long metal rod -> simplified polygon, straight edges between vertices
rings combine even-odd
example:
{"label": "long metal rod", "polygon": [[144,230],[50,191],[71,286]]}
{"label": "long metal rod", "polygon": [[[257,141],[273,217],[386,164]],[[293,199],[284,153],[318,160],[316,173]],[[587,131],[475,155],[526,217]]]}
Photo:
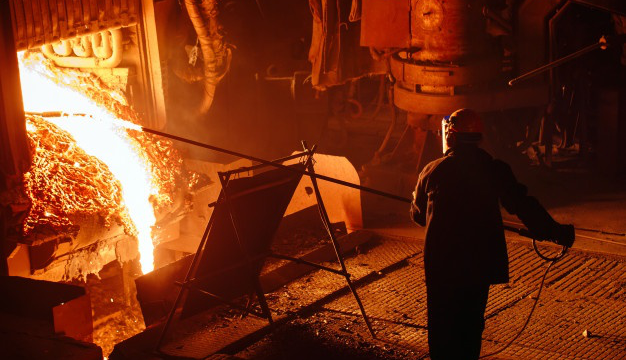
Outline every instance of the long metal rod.
{"label": "long metal rod", "polygon": [[349,187],[368,192],[381,196],[410,203],[412,200],[404,197],[363,186],[334,178],[309,172],[310,171],[295,169],[286,165],[230,150],[204,143],[175,135],[144,127],[140,128],[145,132],[179,141],[200,147],[238,157],[243,158],[279,168],[309,176],[313,179],[319,179]]}
{"label": "long metal rod", "polygon": [[[195,274],[195,268],[200,259],[204,247],[208,238],[208,235],[213,225],[214,217],[212,216],[209,221],[202,236],[200,243],[185,277],[184,282],[188,282]],[[169,313],[165,324],[162,330],[156,345],[155,350],[159,353],[162,344],[171,325],[176,312],[178,306],[183,297],[183,295],[187,288],[182,287],[184,288],[180,288],[174,303]]]}
{"label": "long metal rod", "polygon": [[228,183],[230,179],[230,175],[220,176],[220,180],[222,187],[222,191],[224,195],[224,202],[230,218],[237,245],[245,260],[245,269],[248,274],[250,283],[256,292],[258,300],[265,317],[269,321],[270,326],[274,326],[274,322],[268,305],[260,285],[258,277],[253,270],[252,265],[252,260],[247,248],[244,245],[238,230],[237,223],[230,202],[230,197],[228,187]]}
{"label": "long metal rod", "polygon": [[339,275],[346,276],[346,274],[344,271],[335,269],[322,265],[302,259],[275,253],[272,253],[267,256],[275,258],[292,261],[296,263],[310,266],[319,269],[334,273]]}
{"label": "long metal rod", "polygon": [[[624,246],[626,246],[626,243],[615,241],[613,241],[606,239],[584,235],[577,233],[575,237],[585,238],[596,241]],[[517,231],[522,231],[526,229],[518,229],[514,226],[525,226],[521,223],[504,220],[505,225],[504,225],[505,229],[516,232],[521,235],[527,237],[532,238],[532,236],[528,236],[521,233]],[[624,234],[619,233],[615,233],[603,232],[603,230],[595,229],[588,229],[575,227],[575,230],[587,231],[591,231],[598,232],[610,235],[624,236]],[[506,224],[511,224],[507,226]]]}
{"label": "long metal rod", "polygon": [[551,62],[522,75],[513,79],[509,81],[508,85],[512,86],[521,81],[525,80],[538,74],[542,73],[585,54],[598,48],[606,49],[608,44],[604,36],[596,43],[588,46],[573,53]]}
{"label": "long metal rod", "polygon": [[[194,285],[199,282],[213,278],[214,278],[218,275],[243,267],[247,263],[244,261],[239,262],[205,274],[199,277],[194,277],[185,282],[186,285]],[[253,257],[252,256],[250,260],[254,261],[258,261],[269,255],[265,254],[260,254]]]}
{"label": "long metal rod", "polygon": [[[311,176],[311,180],[317,200],[319,212],[320,212],[321,219],[324,224],[332,242],[339,263],[348,286],[352,293],[356,301],[367,327],[373,338],[376,338],[376,334],[370,321],[367,315],[363,304],[350,278],[350,275],[347,270],[342,254],[339,242],[337,240],[331,227],[331,223],[325,208],[324,204],[316,179]],[[314,173],[314,168],[312,163],[308,163],[308,167],[311,173]],[[307,148],[306,143],[303,141],[303,146]]]}
{"label": "long metal rod", "polygon": [[[218,172],[218,174],[222,174],[225,176],[226,174],[231,175],[236,175],[245,172],[253,171],[253,170],[267,166],[266,164],[260,164],[247,167],[243,167],[222,172]],[[298,153],[285,157],[277,159],[271,160],[274,162],[283,162],[294,159],[298,158],[302,158],[304,156],[308,154],[308,152],[304,152]]]}
{"label": "long metal rod", "polygon": [[[142,130],[148,133],[168,138],[211,150],[254,161],[267,165],[279,168],[309,176],[312,180],[319,179],[368,192],[381,196],[408,203],[412,203],[412,199],[388,193],[341,180],[304,170],[300,170],[286,165],[245,154],[204,143],[190,139],[171,134],[148,128],[142,126]],[[522,233],[520,230],[513,227],[505,227],[506,230],[512,231],[524,236],[529,237],[526,233]]]}
{"label": "long metal rod", "polygon": [[524,228],[517,228],[513,226],[508,225],[504,224],[506,225],[503,225],[504,229],[509,231],[514,232],[520,235],[521,236],[526,237],[532,239],[534,238],[529,230],[528,230]]}
{"label": "long metal rod", "polygon": [[250,313],[261,318],[265,317],[265,315],[258,312],[245,307],[239,305],[227,299],[216,294],[211,293],[205,290],[180,282],[176,282],[175,285],[180,286],[188,290],[192,290],[196,292],[200,293],[214,299],[223,304],[228,305],[238,310],[240,310],[246,313]]}

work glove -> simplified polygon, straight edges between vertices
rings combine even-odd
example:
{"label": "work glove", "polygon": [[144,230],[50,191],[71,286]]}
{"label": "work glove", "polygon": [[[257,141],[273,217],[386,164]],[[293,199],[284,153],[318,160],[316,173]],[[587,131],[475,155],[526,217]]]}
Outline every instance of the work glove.
{"label": "work glove", "polygon": [[549,240],[555,243],[569,248],[573,245],[575,238],[575,230],[573,225],[569,224],[559,224],[557,223],[553,226]]}

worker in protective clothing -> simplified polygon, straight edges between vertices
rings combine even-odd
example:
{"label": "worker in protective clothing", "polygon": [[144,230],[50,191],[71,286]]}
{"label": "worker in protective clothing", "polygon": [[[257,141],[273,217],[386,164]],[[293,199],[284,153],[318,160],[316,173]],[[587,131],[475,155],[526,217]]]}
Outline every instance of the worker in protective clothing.
{"label": "worker in protective clothing", "polygon": [[480,353],[485,311],[490,284],[508,283],[508,257],[500,209],[500,204],[510,213],[516,215],[538,240],[548,240],[570,247],[574,240],[574,229],[572,225],[562,225],[556,222],[535,198],[527,195],[527,188],[518,182],[507,163],[492,158],[488,153],[479,147],[483,130],[481,118],[475,111],[461,108],[442,121],[442,136],[444,156],[428,164],[419,175],[410,212],[413,221],[426,228],[424,259],[427,291],[428,333],[431,360],[443,360],[477,359]]}

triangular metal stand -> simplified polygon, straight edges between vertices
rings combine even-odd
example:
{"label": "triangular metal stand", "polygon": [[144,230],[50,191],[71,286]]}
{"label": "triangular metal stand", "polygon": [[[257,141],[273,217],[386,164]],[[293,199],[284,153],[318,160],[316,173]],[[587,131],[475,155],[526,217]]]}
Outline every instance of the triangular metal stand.
{"label": "triangular metal stand", "polygon": [[[306,174],[314,174],[313,155],[316,147],[309,149],[303,141],[304,151],[291,156],[273,161],[272,163],[281,164],[285,161],[299,158],[303,158],[300,164],[303,170],[291,170],[310,177],[316,198],[321,220],[328,233],[341,269],[336,269],[294,257],[269,252],[252,254],[248,250],[244,244],[238,230],[238,220],[230,205],[232,197],[229,187],[229,182],[232,176],[264,167],[271,166],[263,164],[231,171],[219,173],[222,190],[215,204],[223,203],[227,207],[230,219],[234,230],[237,246],[243,257],[242,261],[217,270],[202,274],[198,277],[198,266],[202,259],[209,235],[215,221],[215,210],[207,225],[197,250],[183,282],[178,284],[181,288],[170,311],[156,346],[156,351],[160,352],[161,347],[172,324],[177,310],[185,296],[190,291],[205,296],[215,301],[243,311],[244,315],[249,313],[262,318],[266,318],[272,327],[274,323],[269,306],[259,280],[259,273],[254,266],[267,257],[272,257],[292,261],[343,276],[358,305],[366,325],[371,334],[375,338],[375,333],[361,301],[351,280],[351,276],[347,270],[339,244],[334,233],[315,177]],[[244,269],[261,308],[260,312],[252,309],[252,297],[251,294],[247,306],[242,306],[236,303],[231,299],[201,288],[198,284],[203,281],[233,270],[234,269]],[[260,189],[250,188],[247,193],[253,192]]]}

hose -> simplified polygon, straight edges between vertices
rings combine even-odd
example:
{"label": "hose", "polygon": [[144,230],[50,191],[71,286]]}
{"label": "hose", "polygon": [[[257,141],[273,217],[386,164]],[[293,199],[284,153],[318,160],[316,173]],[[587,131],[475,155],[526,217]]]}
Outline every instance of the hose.
{"label": "hose", "polygon": [[[517,233],[522,236],[531,238],[534,251],[542,259],[550,263],[543,275],[540,284],[538,292],[532,307],[527,317],[525,322],[515,336],[499,349],[491,353],[480,356],[479,358],[486,358],[500,353],[507,349],[513,342],[519,338],[530,322],[540,298],[547,275],[554,264],[565,256],[569,248],[566,246],[562,246],[561,251],[556,255],[552,257],[545,255],[539,251],[536,243],[537,241],[527,229],[523,228],[517,228],[504,224],[504,229],[510,231]],[[505,222],[510,224],[521,225],[523,224],[512,222]]]}
{"label": "hose", "polygon": [[204,116],[208,112],[212,105],[214,99],[216,88],[218,84],[229,70],[232,56],[231,48],[225,43],[221,24],[218,20],[218,0],[185,0],[184,3],[190,20],[196,32],[203,57],[203,70],[204,76],[203,83],[203,95],[201,100],[192,112],[197,116]]}
{"label": "hose", "polygon": [[[512,339],[507,342],[504,346],[497,350],[491,353],[480,356],[479,359],[482,359],[499,354],[505,350],[519,338],[522,334],[528,325],[534,313],[538,303],[541,296],[541,292],[549,272],[553,265],[565,255],[565,252],[561,252],[562,255],[557,255],[557,259],[546,260],[550,263],[543,274],[541,278],[541,282],[539,285],[539,289],[537,292],[537,296],[530,311],[523,326]],[[537,249],[535,245],[535,241],[533,238],[533,247],[537,253],[543,260],[549,259],[543,256]]]}
{"label": "hose", "polygon": [[536,244],[536,239],[533,238],[532,244],[534,250],[540,258],[550,263],[549,264],[544,273],[541,279],[537,295],[534,302],[532,307],[527,317],[525,322],[515,336],[510,340],[501,348],[491,353],[480,356],[479,359],[490,357],[498,354],[502,352],[508,348],[513,342],[519,338],[529,324],[538,303],[544,286],[545,280],[552,266],[558,261],[564,257],[567,252],[568,247],[562,246],[560,253],[553,257],[549,257],[541,253],[538,248]]}

